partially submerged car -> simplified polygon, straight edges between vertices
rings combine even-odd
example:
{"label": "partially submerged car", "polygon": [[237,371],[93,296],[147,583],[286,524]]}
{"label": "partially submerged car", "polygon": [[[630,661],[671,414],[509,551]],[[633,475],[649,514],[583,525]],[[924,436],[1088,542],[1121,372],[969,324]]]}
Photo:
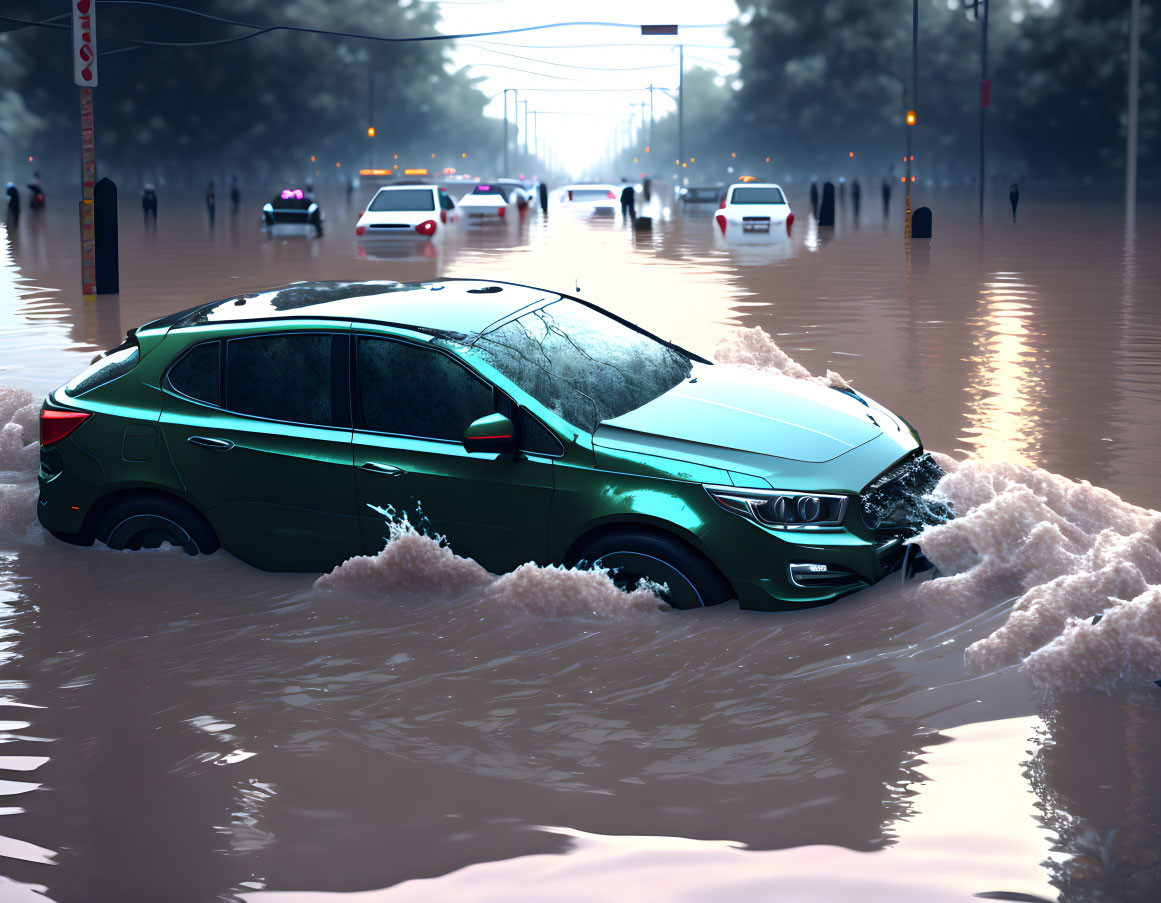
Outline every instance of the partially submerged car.
{"label": "partially submerged car", "polygon": [[45,399],[41,417],[40,522],[68,542],[134,549],[170,543],[197,554],[224,548],[254,566],[273,570],[324,571],[351,556],[379,552],[386,532],[380,509],[421,515],[459,553],[500,574],[527,561],[604,566],[626,587],[645,577],[676,608],[700,607],[736,598],[747,608],[767,609],[825,602],[875,582],[897,565],[930,511],[917,502],[941,474],[908,423],[861,394],[767,373],[716,365],[579,298],[528,286],[471,280],[422,282],[302,283],[217,301],[152,321]]}
{"label": "partially submerged car", "polygon": [[469,223],[478,223],[501,220],[510,215],[515,218],[521,210],[527,208],[527,199],[522,188],[506,183],[490,182],[476,185],[470,193],[461,198],[459,205]]}
{"label": "partially submerged car", "polygon": [[752,181],[730,185],[720,203],[720,208],[713,216],[723,236],[773,235],[790,234],[795,219],[781,186],[773,183],[758,183]]}
{"label": "partially submerged car", "polygon": [[322,212],[314,198],[309,192],[299,188],[286,188],[281,190],[268,202],[262,207],[262,221],[265,226],[272,227],[281,225],[310,226],[320,233],[322,229]]}
{"label": "partially submerged car", "polygon": [[565,186],[560,193],[560,201],[567,209],[597,215],[615,215],[620,206],[620,193],[622,186],[616,186],[610,183],[592,184],[577,184]]}
{"label": "partially submerged car", "polygon": [[677,196],[684,205],[703,204],[719,204],[726,190],[726,186],[721,184],[695,186],[679,187],[676,192]]}
{"label": "partially submerged car", "polygon": [[356,222],[355,235],[370,238],[385,238],[432,239],[456,223],[458,216],[456,205],[446,190],[430,183],[416,182],[401,182],[393,185],[380,187]]}

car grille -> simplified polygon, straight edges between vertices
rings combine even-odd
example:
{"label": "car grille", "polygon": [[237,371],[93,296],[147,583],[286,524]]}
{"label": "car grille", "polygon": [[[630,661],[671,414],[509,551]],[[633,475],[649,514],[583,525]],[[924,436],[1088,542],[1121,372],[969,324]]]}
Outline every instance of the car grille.
{"label": "car grille", "polygon": [[879,477],[864,490],[860,497],[863,521],[875,534],[877,541],[886,541],[893,538],[915,536],[927,526],[945,522],[955,515],[946,501],[933,497],[932,493],[944,472],[929,454],[923,453],[902,462]]}

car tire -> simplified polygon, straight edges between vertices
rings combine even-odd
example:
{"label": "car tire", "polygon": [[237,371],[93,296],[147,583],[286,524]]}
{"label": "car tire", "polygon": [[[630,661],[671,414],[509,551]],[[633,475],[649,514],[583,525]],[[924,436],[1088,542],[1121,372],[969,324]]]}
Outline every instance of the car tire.
{"label": "car tire", "polygon": [[219,548],[218,540],[212,528],[202,515],[186,504],[168,496],[144,493],[123,498],[113,503],[100,517],[95,537],[114,550],[136,550],[159,547],[166,542],[183,549],[190,555],[210,554]]}
{"label": "car tire", "polygon": [[680,540],[659,532],[631,530],[619,530],[602,534],[583,545],[572,557],[572,563],[608,569],[617,585],[628,592],[634,589],[641,577],[667,586],[668,590],[661,597],[674,608],[685,609],[708,607],[736,598],[729,583],[708,560]]}

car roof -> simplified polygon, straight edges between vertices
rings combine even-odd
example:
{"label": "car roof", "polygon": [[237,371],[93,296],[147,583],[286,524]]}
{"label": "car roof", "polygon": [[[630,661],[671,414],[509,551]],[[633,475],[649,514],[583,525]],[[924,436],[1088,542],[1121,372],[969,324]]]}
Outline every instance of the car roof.
{"label": "car roof", "polygon": [[782,189],[777,183],[757,182],[735,182],[730,185],[729,188],[741,187],[744,188],[777,188]]}
{"label": "car roof", "polygon": [[379,191],[387,191],[400,188],[423,187],[438,187],[434,183],[420,180],[402,180],[404,181],[395,182],[389,185],[380,186]]}
{"label": "car roof", "polygon": [[[477,334],[509,315],[559,300],[561,293],[510,283],[468,279],[443,279],[417,283],[382,281],[358,282],[299,282],[269,290],[242,294],[210,303],[166,318],[176,328],[250,321],[274,321],[290,319],[329,319],[378,323],[455,338]],[[162,320],[150,325],[164,325]]]}

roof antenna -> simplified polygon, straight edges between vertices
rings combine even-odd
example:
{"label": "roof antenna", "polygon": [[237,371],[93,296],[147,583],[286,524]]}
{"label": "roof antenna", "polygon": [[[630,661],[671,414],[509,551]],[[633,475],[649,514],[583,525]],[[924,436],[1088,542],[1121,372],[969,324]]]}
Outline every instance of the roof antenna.
{"label": "roof antenna", "polygon": [[580,293],[579,281],[578,277],[574,275],[574,292],[578,294]]}

